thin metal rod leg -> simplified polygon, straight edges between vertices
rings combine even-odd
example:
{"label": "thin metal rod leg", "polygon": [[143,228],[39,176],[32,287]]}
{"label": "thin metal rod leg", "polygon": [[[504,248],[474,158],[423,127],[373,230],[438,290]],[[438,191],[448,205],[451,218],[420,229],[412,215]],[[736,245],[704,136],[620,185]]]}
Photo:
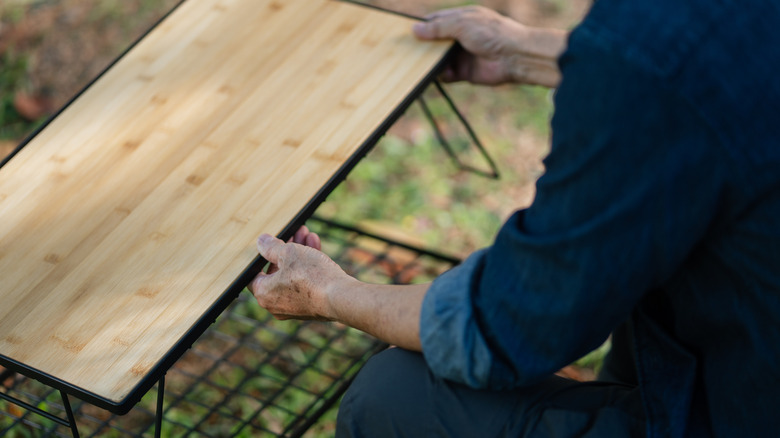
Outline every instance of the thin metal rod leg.
{"label": "thin metal rod leg", "polygon": [[494,161],[489,154],[471,126],[459,109],[458,109],[453,100],[446,91],[439,80],[435,80],[433,83],[439,92],[444,98],[448,105],[457,117],[461,124],[466,130],[473,143],[477,148],[490,167],[492,173],[488,174],[483,172],[486,176],[496,179],[500,177],[496,163]]}
{"label": "thin metal rod leg", "polygon": [[77,426],[73,412],[67,395],[64,391],[60,391],[61,396],[62,400],[66,413],[71,431],[74,438],[79,438],[79,434]]}
{"label": "thin metal rod leg", "polygon": [[423,113],[428,121],[438,141],[445,151],[454,161],[460,168],[462,165],[436,122],[434,117],[424,97],[420,94],[418,101],[423,111]]}
{"label": "thin metal rod leg", "polygon": [[500,177],[498,169],[494,161],[487,151],[469,123],[457,107],[452,99],[437,79],[433,84],[455,115],[461,125],[466,131],[472,143],[485,160],[491,171],[482,170],[466,164],[460,160],[441,130],[438,125],[433,114],[423,96],[419,96],[418,100],[425,116],[432,128],[437,139],[446,152],[460,169],[469,171],[482,176],[493,179],[497,179]]}
{"label": "thin metal rod leg", "polygon": [[161,438],[162,426],[163,414],[164,398],[165,378],[163,374],[158,383],[157,406],[156,415],[155,438]]}

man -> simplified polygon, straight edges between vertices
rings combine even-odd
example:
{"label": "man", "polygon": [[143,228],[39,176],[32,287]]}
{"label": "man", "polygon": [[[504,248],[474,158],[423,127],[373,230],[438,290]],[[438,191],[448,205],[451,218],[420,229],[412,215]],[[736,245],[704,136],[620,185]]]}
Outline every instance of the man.
{"label": "man", "polygon": [[[258,241],[259,252],[279,269],[257,277],[250,286],[259,303],[279,318],[313,318],[342,321],[398,346],[370,360],[342,402],[337,433],[344,436],[670,436],[776,436],[780,428],[780,170],[780,81],[775,77],[780,68],[780,1],[749,2],[686,0],[599,0],[571,35],[559,62],[562,79],[556,92],[551,151],[532,206],[511,216],[492,244],[428,285],[398,286],[367,285],[345,275],[327,256],[305,245],[287,244],[264,234]],[[559,78],[551,63],[564,48],[565,34],[523,27],[482,8],[467,8],[439,12],[414,28],[420,38],[456,38],[467,51],[445,76],[490,84],[515,81],[555,86]],[[552,373],[602,343],[613,332],[613,346],[599,382],[579,383],[555,377]],[[303,228],[294,241],[316,246],[316,238]]]}

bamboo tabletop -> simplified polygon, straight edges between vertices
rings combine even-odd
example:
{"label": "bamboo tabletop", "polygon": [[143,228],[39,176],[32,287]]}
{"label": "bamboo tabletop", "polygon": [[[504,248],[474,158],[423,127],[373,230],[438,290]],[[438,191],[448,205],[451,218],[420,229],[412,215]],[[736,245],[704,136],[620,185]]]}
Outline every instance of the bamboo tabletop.
{"label": "bamboo tabletop", "polygon": [[159,364],[256,259],[255,238],[262,232],[283,233],[357,155],[440,64],[451,43],[418,42],[411,33],[411,19],[335,0],[190,0],[180,5],[22,148],[0,171],[0,363],[66,386],[67,391],[121,405]]}

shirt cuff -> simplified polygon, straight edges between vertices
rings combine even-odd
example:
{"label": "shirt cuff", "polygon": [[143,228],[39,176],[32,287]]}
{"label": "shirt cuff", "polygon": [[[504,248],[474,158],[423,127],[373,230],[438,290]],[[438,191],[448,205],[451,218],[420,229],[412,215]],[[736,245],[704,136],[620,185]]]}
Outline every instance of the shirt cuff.
{"label": "shirt cuff", "polygon": [[473,254],[460,265],[443,274],[432,283],[424,298],[421,311],[420,332],[423,354],[430,370],[438,377],[464,384],[473,388],[484,388],[488,386],[493,357],[475,319],[470,289],[477,283],[487,250],[481,250]]}

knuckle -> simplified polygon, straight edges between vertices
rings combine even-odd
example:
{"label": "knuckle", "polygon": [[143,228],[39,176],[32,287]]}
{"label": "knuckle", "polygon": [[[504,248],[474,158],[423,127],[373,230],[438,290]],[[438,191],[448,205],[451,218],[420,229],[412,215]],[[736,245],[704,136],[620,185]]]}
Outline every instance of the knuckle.
{"label": "knuckle", "polygon": [[286,258],[292,257],[295,250],[295,246],[290,244],[286,244],[280,247],[280,254]]}
{"label": "knuckle", "polygon": [[484,7],[476,5],[470,5],[472,6],[467,6],[463,8],[462,12],[464,16],[468,16],[470,18],[477,17],[481,15],[488,14],[490,10]]}
{"label": "knuckle", "polygon": [[291,250],[292,252],[292,245],[288,244],[282,244],[275,248],[274,254],[277,261],[277,265],[279,269],[280,269],[286,266],[288,262],[292,257]]}
{"label": "knuckle", "polygon": [[441,38],[442,31],[441,26],[441,21],[437,19],[429,22],[428,23],[430,34],[435,38]]}

